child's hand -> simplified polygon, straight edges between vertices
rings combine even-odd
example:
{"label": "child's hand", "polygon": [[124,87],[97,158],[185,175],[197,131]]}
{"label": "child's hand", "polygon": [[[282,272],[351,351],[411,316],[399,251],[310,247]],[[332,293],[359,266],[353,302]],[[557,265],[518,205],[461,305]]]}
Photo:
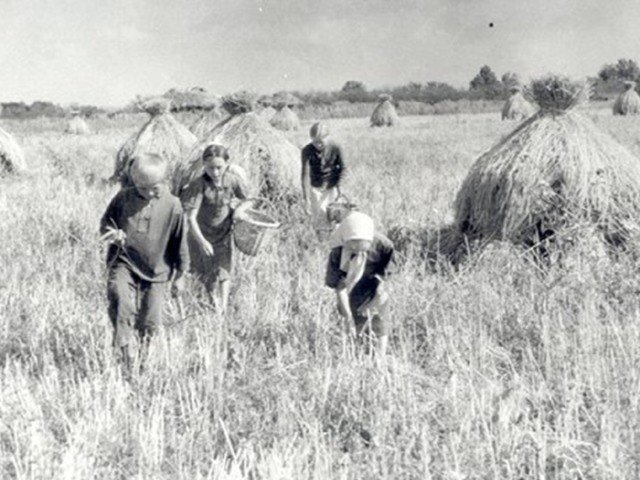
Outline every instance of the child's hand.
{"label": "child's hand", "polygon": [[201,243],[201,246],[204,252],[207,256],[213,256],[214,252],[214,248],[209,241],[205,240]]}
{"label": "child's hand", "polygon": [[172,284],[171,292],[173,297],[178,297],[185,289],[185,284],[184,275],[183,277],[182,275],[175,278]]}
{"label": "child's hand", "polygon": [[125,244],[126,238],[126,233],[122,230],[111,227],[107,227],[107,231],[99,240],[104,241],[122,246]]}

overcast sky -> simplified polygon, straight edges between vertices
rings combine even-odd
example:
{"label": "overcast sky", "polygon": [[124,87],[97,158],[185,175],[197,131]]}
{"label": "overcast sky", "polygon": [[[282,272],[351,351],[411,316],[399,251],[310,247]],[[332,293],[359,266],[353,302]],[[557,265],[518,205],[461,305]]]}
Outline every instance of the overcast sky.
{"label": "overcast sky", "polygon": [[284,89],[338,89],[348,80],[361,80],[370,88],[436,80],[465,87],[482,65],[489,64],[498,75],[513,70],[526,79],[551,71],[578,76],[594,75],[602,64],[626,57],[638,59],[640,4],[638,0],[171,0],[0,0],[0,101],[50,100],[59,103],[80,102],[106,106],[125,104],[137,94],[161,93],[173,87],[201,86],[220,94],[244,88],[266,93]]}

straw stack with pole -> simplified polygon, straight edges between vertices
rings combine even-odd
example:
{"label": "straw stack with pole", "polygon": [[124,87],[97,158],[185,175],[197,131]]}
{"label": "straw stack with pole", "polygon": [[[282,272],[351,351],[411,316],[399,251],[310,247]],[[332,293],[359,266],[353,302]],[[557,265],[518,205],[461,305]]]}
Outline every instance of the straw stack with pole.
{"label": "straw stack with pole", "polygon": [[273,101],[276,111],[271,117],[269,121],[272,126],[280,130],[285,131],[297,130],[300,126],[300,121],[298,116],[293,109],[301,104],[301,101],[293,95],[287,92],[284,92],[274,95]]}
{"label": "straw stack with pole", "polygon": [[13,137],[13,136],[1,128],[0,129],[0,176],[3,176],[22,173],[27,170],[24,153],[22,149]]}
{"label": "straw stack with pole", "polygon": [[300,150],[281,133],[270,125],[254,111],[255,97],[246,91],[223,97],[222,107],[228,112],[229,116],[212,129],[201,143],[191,153],[187,162],[176,180],[183,187],[202,173],[202,153],[208,144],[215,143],[226,147],[229,152],[231,164],[239,165],[245,171],[249,181],[261,197],[266,197],[277,205],[284,201],[288,202],[297,196],[300,179]]}
{"label": "straw stack with pole", "polygon": [[579,113],[576,107],[587,100],[589,89],[582,83],[551,75],[531,83],[531,92],[540,108],[539,112],[518,126],[513,132],[476,160],[459,190],[455,203],[455,231],[459,239],[504,240],[528,247],[544,245],[546,250],[569,245],[568,239],[578,237],[583,231],[597,232],[597,238],[606,246],[626,246],[640,227],[640,160],[608,134],[597,128],[592,121]]}
{"label": "straw stack with pole", "polygon": [[636,115],[640,114],[640,97],[636,90],[636,81],[623,81],[624,90],[617,98],[613,106],[613,115]]}
{"label": "straw stack with pole", "polygon": [[90,129],[84,120],[76,110],[70,113],[72,116],[69,121],[66,129],[66,133],[70,134],[79,135],[85,135],[90,133]]}
{"label": "straw stack with pole", "polygon": [[525,99],[520,85],[512,85],[509,89],[510,95],[503,106],[502,113],[502,120],[524,120],[535,114],[535,107]]}
{"label": "straw stack with pole", "polygon": [[399,117],[393,104],[391,95],[385,94],[381,94],[379,97],[379,102],[372,113],[370,121],[371,121],[371,127],[392,126],[397,125],[399,121]]}
{"label": "straw stack with pole", "polygon": [[112,180],[120,182],[123,187],[132,186],[129,176],[129,169],[132,159],[139,153],[154,153],[161,156],[167,160],[170,166],[171,182],[171,189],[174,194],[179,193],[179,185],[175,182],[176,172],[181,169],[180,165],[188,158],[189,154],[198,142],[196,136],[170,114],[171,103],[165,99],[153,99],[138,106],[152,116],[140,131],[129,138],[117,153]]}

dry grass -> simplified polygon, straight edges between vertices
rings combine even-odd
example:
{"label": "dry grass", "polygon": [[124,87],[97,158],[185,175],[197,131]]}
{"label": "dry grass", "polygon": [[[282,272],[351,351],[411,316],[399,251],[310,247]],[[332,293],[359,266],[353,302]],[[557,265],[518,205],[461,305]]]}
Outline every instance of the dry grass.
{"label": "dry grass", "polygon": [[[2,265],[0,341],[0,475],[4,478],[252,478],[256,479],[351,478],[555,478],[630,479],[638,475],[640,399],[640,320],[637,305],[638,278],[633,265],[616,263],[585,246],[562,267],[551,267],[543,276],[515,249],[498,243],[456,271],[427,276],[421,263],[401,262],[391,282],[393,323],[392,356],[384,367],[343,343],[330,292],[321,287],[326,251],[299,221],[292,221],[261,257],[241,260],[230,317],[225,321],[209,314],[197,289],[184,300],[190,320],[165,329],[155,343],[148,371],[132,384],[122,381],[113,363],[104,295],[104,270],[97,242],[97,220],[114,190],[99,181],[108,178],[114,151],[134,131],[94,122],[91,137],[60,136],[61,124],[49,130],[36,123],[11,123],[37,173],[30,178],[2,183],[0,227],[7,234],[0,250]],[[396,222],[441,225],[450,220],[453,197],[472,161],[510,129],[493,114],[408,118],[396,129],[370,131],[367,119],[329,122],[351,168],[345,187],[385,228]],[[634,126],[605,112],[594,119],[632,149],[639,150]],[[167,322],[177,320],[175,308],[167,309]],[[304,128],[295,141],[307,141]]]}

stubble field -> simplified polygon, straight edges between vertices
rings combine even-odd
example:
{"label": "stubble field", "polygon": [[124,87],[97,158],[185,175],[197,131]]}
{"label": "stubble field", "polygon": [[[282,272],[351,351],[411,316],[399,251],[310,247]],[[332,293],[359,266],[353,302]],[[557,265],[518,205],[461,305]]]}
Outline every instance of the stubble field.
{"label": "stubble field", "polygon": [[[638,307],[639,280],[633,261],[613,261],[586,243],[563,264],[540,271],[520,249],[494,244],[456,270],[430,273],[415,255],[399,258],[390,281],[392,334],[389,358],[382,364],[343,340],[332,292],[323,287],[327,246],[317,241],[298,212],[258,258],[240,258],[228,319],[210,312],[199,288],[193,281],[185,298],[186,318],[181,318],[172,302],[166,310],[166,327],[154,343],[148,369],[131,384],[122,379],[114,361],[105,298],[104,249],[98,243],[97,223],[115,188],[106,184],[117,148],[145,119],[93,122],[90,136],[63,135],[64,124],[51,121],[3,122],[24,147],[31,170],[27,177],[0,180],[0,369],[0,478],[360,479],[365,478],[504,479],[632,479],[640,476],[640,313]],[[516,126],[494,114],[404,117],[398,129],[372,130],[365,119],[328,120],[336,140],[343,146],[349,171],[344,190],[385,229],[395,225],[441,225],[449,221],[455,192],[473,160]],[[611,117],[608,110],[584,112],[639,155],[640,125],[637,120]],[[307,124],[291,138],[300,146],[306,141]]]}

